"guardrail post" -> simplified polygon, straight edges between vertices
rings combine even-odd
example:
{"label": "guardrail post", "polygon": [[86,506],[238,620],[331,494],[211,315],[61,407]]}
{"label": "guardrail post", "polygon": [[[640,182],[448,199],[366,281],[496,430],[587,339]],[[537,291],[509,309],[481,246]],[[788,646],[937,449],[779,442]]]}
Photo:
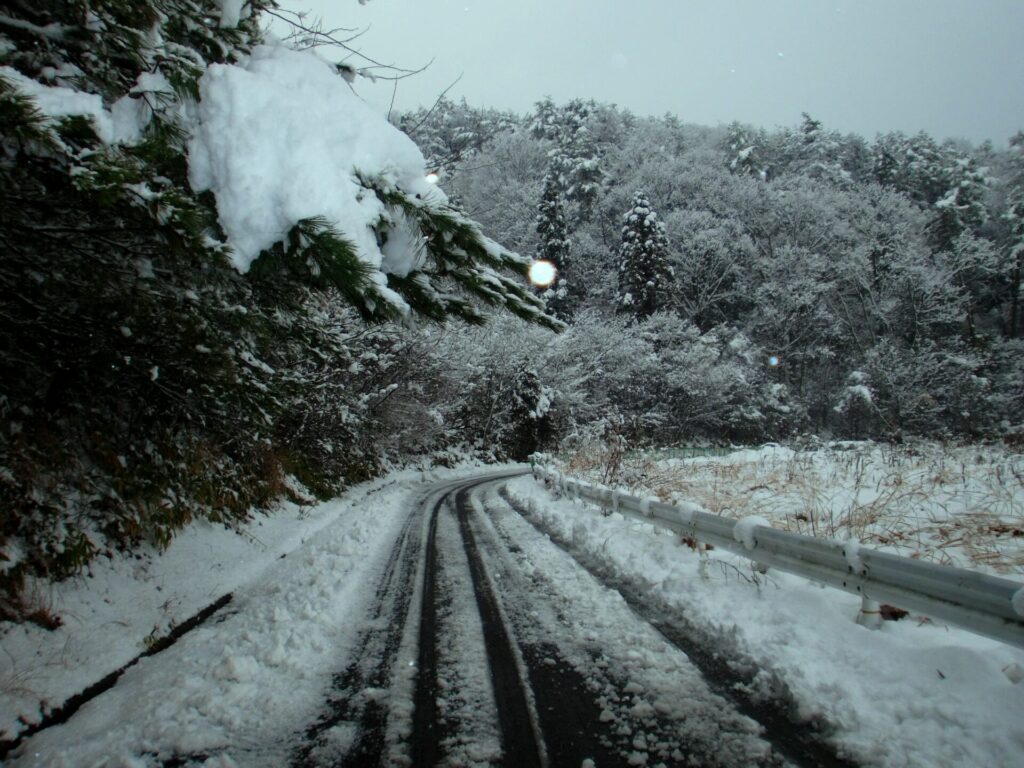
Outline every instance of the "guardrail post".
{"label": "guardrail post", "polygon": [[880,628],[882,624],[882,620],[880,604],[876,601],[872,600],[865,596],[862,596],[862,602],[860,610],[857,617],[856,623],[869,629],[875,630]]}
{"label": "guardrail post", "polygon": [[707,581],[709,580],[708,566],[709,560],[707,545],[696,540],[695,542],[699,557],[699,574],[702,580]]}

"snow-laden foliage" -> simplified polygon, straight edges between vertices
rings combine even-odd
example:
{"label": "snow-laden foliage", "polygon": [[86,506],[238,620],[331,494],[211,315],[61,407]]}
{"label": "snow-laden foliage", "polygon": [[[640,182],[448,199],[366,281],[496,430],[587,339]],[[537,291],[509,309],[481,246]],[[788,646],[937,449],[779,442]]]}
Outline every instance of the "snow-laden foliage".
{"label": "snow-laden foliage", "polygon": [[[32,575],[61,578],[112,547],[163,543],[191,519],[238,521],[303,486],[323,497],[391,462],[467,446],[484,456],[516,456],[593,439],[611,441],[618,456],[631,444],[778,440],[802,431],[894,439],[912,434],[1020,437],[1024,404],[1020,295],[1024,206],[1024,138],[1006,150],[899,134],[865,138],[837,133],[807,114],[793,129],[697,128],[671,116],[644,119],[606,104],[543,101],[525,117],[447,101],[395,118],[420,148],[352,96],[358,69],[325,63],[314,51],[324,38],[304,29],[298,52],[263,39],[257,24],[272,0],[104,0],[86,3],[9,3],[0,18],[0,207],[3,351],[0,355],[0,571],[6,616],[30,611],[17,590]],[[517,252],[549,257],[560,270],[547,297],[527,288]],[[516,314],[481,329],[417,327],[416,319],[484,321],[490,306]]]}
{"label": "snow-laden foliage", "polygon": [[557,273],[556,282],[543,293],[548,307],[557,317],[570,319],[587,293],[586,277],[573,269],[572,242],[567,233],[569,224],[589,221],[601,191],[604,174],[601,168],[598,145],[589,128],[598,105],[576,99],[559,108],[548,97],[536,104],[534,114],[527,118],[531,135],[547,150],[547,169],[542,181],[543,191],[537,207],[536,229],[538,237],[537,258],[549,261],[556,266]]}
{"label": "snow-laden foliage", "polygon": [[[568,335],[530,355],[542,383],[553,388],[554,444],[617,412],[634,441],[758,439],[783,436],[797,429],[894,438],[910,433],[988,435],[1019,432],[1024,388],[1016,379],[1021,328],[1019,207],[1024,169],[1016,144],[1007,151],[889,133],[870,141],[833,131],[807,114],[797,127],[769,131],[735,124],[719,131],[684,125],[674,118],[642,119],[611,107],[591,104],[587,121],[604,179],[590,221],[566,217],[566,239],[573,243],[570,287],[585,286],[575,304]],[[551,151],[562,125],[562,108],[546,100],[512,133],[485,147],[459,174],[455,192],[470,191],[489,228],[508,233],[514,248],[538,247],[539,237],[521,223],[529,195],[542,206]],[[666,230],[666,257],[673,274],[655,308],[693,324],[688,334],[673,336],[664,326],[647,333],[648,340],[664,334],[678,344],[636,345],[647,319],[634,330],[612,318],[625,291],[619,289],[622,211],[632,211],[634,189],[644,189]],[[720,377],[711,366],[731,358],[704,354],[745,338],[748,352]],[[562,372],[588,366],[587,355],[605,362],[598,377],[564,386]],[[850,398],[853,374],[863,375],[872,398]],[[693,380],[677,390],[664,384],[688,365]],[[602,347],[584,344],[581,334],[593,326]],[[564,354],[555,363],[548,351],[565,343]],[[654,237],[634,237],[636,243],[656,242]]]}
{"label": "snow-laden foliage", "polygon": [[571,282],[572,258],[572,244],[568,237],[568,227],[565,215],[565,207],[561,181],[557,171],[548,171],[543,180],[543,189],[536,217],[536,229],[538,237],[536,259],[550,262],[555,270],[555,282],[543,292],[546,306],[559,317],[566,318],[571,316],[572,310],[578,299],[577,292]]}
{"label": "snow-laden foliage", "polygon": [[429,170],[439,175],[442,180],[449,180],[462,164],[475,158],[486,144],[511,131],[515,126],[516,118],[513,114],[494,110],[475,109],[466,104],[465,100],[455,103],[443,96],[430,107],[403,114],[398,119],[398,126],[413,139],[423,152]]}
{"label": "snow-laden foliage", "polygon": [[618,254],[619,310],[637,318],[645,318],[664,306],[673,277],[673,271],[668,259],[669,246],[664,226],[645,194],[640,191],[634,195],[629,211],[625,214],[622,230],[622,240]]}
{"label": "snow-laden foliage", "polygon": [[[350,89],[351,69],[262,39],[260,14],[277,6],[272,0],[96,0],[64,3],[8,2],[0,18],[0,237],[3,241],[0,382],[0,618],[32,612],[19,592],[27,577],[64,578],[111,548],[147,542],[163,546],[181,526],[198,517],[228,523],[267,509],[299,482],[322,496],[376,471],[411,425],[394,423],[398,400],[420,422],[436,421],[411,344],[389,326],[367,331],[362,322],[462,319],[479,324],[492,306],[557,329],[523,279],[529,261],[499,246],[428,181],[423,155],[412,141],[366,107]],[[416,429],[403,454],[444,448],[444,430]]]}

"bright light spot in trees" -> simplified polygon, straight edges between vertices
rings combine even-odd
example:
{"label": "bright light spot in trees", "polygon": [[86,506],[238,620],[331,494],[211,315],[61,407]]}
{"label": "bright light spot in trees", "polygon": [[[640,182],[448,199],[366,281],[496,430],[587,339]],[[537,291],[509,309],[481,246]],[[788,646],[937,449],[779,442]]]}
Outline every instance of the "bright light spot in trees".
{"label": "bright light spot in trees", "polygon": [[439,175],[435,172],[429,172],[425,177],[425,179],[428,183],[435,184],[439,181]]}
{"label": "bright light spot in trees", "polygon": [[771,367],[776,367],[780,364],[780,360],[777,356],[773,355],[769,357],[768,362]]}
{"label": "bright light spot in trees", "polygon": [[532,284],[538,287],[545,287],[549,286],[554,282],[557,272],[555,265],[552,262],[545,260],[534,261],[529,270],[529,279]]}

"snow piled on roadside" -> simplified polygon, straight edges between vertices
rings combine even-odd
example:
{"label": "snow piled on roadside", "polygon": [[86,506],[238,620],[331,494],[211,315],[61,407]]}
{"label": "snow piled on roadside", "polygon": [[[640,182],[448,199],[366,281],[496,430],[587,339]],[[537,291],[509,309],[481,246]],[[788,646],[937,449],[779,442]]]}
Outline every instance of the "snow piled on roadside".
{"label": "snow piled on roadside", "polygon": [[310,51],[296,51],[279,44],[257,46],[245,63],[234,65],[211,64],[201,79],[198,124],[189,147],[190,180],[195,191],[213,190],[220,220],[233,250],[232,264],[244,274],[262,250],[277,244],[302,219],[323,216],[354,245],[361,260],[373,268],[380,268],[383,258],[374,229],[381,221],[391,221],[381,201],[357,182],[357,174],[382,179],[411,195],[443,197],[443,193],[426,181],[425,160],[415,143],[365,104],[331,65]]}
{"label": "snow piled on roadside", "polygon": [[855,624],[860,602],[855,596],[819,586],[797,577],[772,570],[755,585],[748,561],[715,549],[703,570],[700,557],[668,534],[615,513],[605,516],[596,507],[567,498],[557,500],[531,477],[510,481],[511,494],[529,508],[533,522],[604,564],[610,573],[649,585],[653,593],[684,611],[691,621],[711,626],[735,640],[741,650],[767,671],[779,673],[800,703],[803,718],[822,717],[837,728],[835,739],[842,749],[863,765],[941,767],[1016,764],[1024,747],[1024,684],[1014,684],[1012,672],[1024,663],[1024,652],[956,629],[908,618],[873,631]]}
{"label": "snow piled on roadside", "polygon": [[163,555],[121,556],[92,564],[91,575],[51,587],[52,610],[64,617],[66,625],[52,632],[28,625],[7,625],[0,641],[0,656],[10,662],[0,686],[1,738],[12,738],[44,714],[144,651],[148,637],[163,637],[170,628],[228,592],[234,592],[234,601],[165,652],[138,662],[111,691],[82,708],[68,724],[39,733],[23,745],[22,764],[10,758],[7,764],[60,765],[102,764],[102,757],[137,755],[148,749],[206,752],[255,742],[272,743],[265,731],[269,723],[281,723],[283,740],[290,735],[287,728],[322,704],[323,690],[359,627],[345,617],[357,615],[373,577],[368,573],[389,549],[415,495],[429,479],[465,474],[465,470],[446,470],[440,474],[408,469],[353,488],[340,499],[303,509],[288,504],[277,514],[257,519],[238,533],[204,523],[194,524],[177,537]]}

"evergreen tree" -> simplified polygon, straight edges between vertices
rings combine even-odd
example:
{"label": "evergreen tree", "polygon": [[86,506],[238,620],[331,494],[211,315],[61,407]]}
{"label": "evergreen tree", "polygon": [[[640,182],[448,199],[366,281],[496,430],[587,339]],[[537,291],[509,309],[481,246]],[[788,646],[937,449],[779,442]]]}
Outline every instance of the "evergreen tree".
{"label": "evergreen tree", "polygon": [[756,132],[737,122],[733,122],[728,126],[726,136],[721,146],[726,155],[729,169],[734,173],[749,175],[760,178],[766,178],[766,170],[762,156],[763,137],[759,137]]}
{"label": "evergreen tree", "polygon": [[578,223],[589,220],[600,193],[604,177],[596,144],[588,126],[589,121],[596,107],[594,103],[576,99],[559,108],[547,98],[537,103],[530,131],[534,137],[551,143],[549,172],[559,176],[563,188],[562,193],[566,200],[576,206],[577,214],[574,218]]}
{"label": "evergreen tree", "polygon": [[796,163],[791,169],[810,177],[828,180],[839,187],[849,181],[849,173],[842,167],[842,137],[837,133],[825,130],[821,121],[814,119],[808,113],[803,113],[795,151]]}
{"label": "evergreen tree", "polygon": [[561,116],[558,108],[550,97],[546,97],[540,101],[536,103],[530,126],[530,131],[534,138],[545,141],[557,142],[561,134]]}
{"label": "evergreen tree", "polygon": [[897,132],[878,136],[873,147],[875,176],[879,183],[894,188],[908,196],[922,206],[930,206],[940,200],[949,187],[943,180],[941,150],[928,134],[921,132],[912,137]]}
{"label": "evergreen tree", "polygon": [[[75,572],[100,551],[149,541],[163,546],[189,520],[239,521],[286,494],[289,474],[324,495],[373,472],[380,457],[368,443],[371,392],[359,392],[350,374],[353,343],[337,308],[348,304],[362,319],[380,322],[413,316],[483,322],[485,305],[501,307],[551,327],[560,327],[520,279],[529,262],[492,242],[456,207],[414,194],[384,174],[353,178],[365,200],[379,202],[383,213],[370,234],[384,251],[417,248],[411,268],[384,272],[358,256],[349,232],[316,215],[298,222],[240,274],[224,232],[215,195],[194,190],[188,150],[204,75],[212,65],[242,65],[262,40],[259,16],[276,8],[274,1],[160,0],[39,3],[7,2],[0,25],[0,269],[0,530],[0,618],[26,613],[20,592],[27,576],[59,578]],[[351,66],[338,65],[338,76],[352,78]]]}
{"label": "evergreen tree", "polygon": [[624,217],[618,267],[618,306],[620,311],[627,313],[638,319],[646,318],[665,305],[673,275],[668,256],[668,244],[663,225],[644,194],[638,191],[633,199],[631,208]]}
{"label": "evergreen tree", "polygon": [[560,109],[547,98],[537,103],[530,130],[534,137],[550,144],[548,152],[548,168],[543,183],[542,197],[538,207],[537,230],[539,235],[538,258],[550,260],[558,270],[557,282],[544,294],[549,308],[557,317],[570,318],[583,297],[582,285],[571,270],[568,231],[568,218],[579,224],[590,219],[600,191],[604,175],[600,168],[597,150],[587,125],[594,104],[575,99]]}
{"label": "evergreen tree", "polygon": [[423,152],[428,169],[438,174],[442,179],[449,181],[457,174],[462,164],[476,156],[488,143],[503,133],[511,132],[515,128],[516,119],[512,114],[491,109],[479,109],[469,106],[464,99],[457,103],[443,97],[429,109],[424,108],[402,115],[398,121],[398,126],[413,139]]}
{"label": "evergreen tree", "polygon": [[510,458],[517,461],[525,461],[533,453],[540,450],[550,433],[550,400],[536,371],[524,364],[513,381],[510,396],[511,403],[503,437]]}
{"label": "evergreen tree", "polygon": [[944,147],[943,164],[937,175],[946,188],[942,197],[934,202],[935,218],[932,227],[933,237],[937,248],[941,250],[951,250],[959,236],[975,230],[986,220],[984,197],[987,181],[985,175],[977,166],[973,159],[956,151],[951,147]]}
{"label": "evergreen tree", "polygon": [[566,198],[578,207],[578,221],[589,221],[600,193],[604,175],[601,169],[598,152],[587,124],[593,110],[594,104],[577,99],[569,102],[562,110],[562,135],[560,141],[561,161],[566,170],[567,182]]}
{"label": "evergreen tree", "polygon": [[564,206],[561,193],[561,184],[557,173],[549,172],[545,177],[543,183],[543,193],[538,209],[536,228],[539,238],[536,254],[538,260],[544,260],[553,264],[556,270],[556,280],[543,294],[548,310],[560,318],[566,319],[571,316],[576,296],[570,283],[571,275],[571,243],[568,237],[568,230],[564,215]]}
{"label": "evergreen tree", "polygon": [[1024,189],[1016,188],[1011,193],[1008,211],[1004,216],[1009,228],[1008,256],[1009,270],[1009,310],[1006,329],[1006,335],[1012,338],[1020,338],[1022,334],[1021,307],[1021,284],[1024,273]]}

